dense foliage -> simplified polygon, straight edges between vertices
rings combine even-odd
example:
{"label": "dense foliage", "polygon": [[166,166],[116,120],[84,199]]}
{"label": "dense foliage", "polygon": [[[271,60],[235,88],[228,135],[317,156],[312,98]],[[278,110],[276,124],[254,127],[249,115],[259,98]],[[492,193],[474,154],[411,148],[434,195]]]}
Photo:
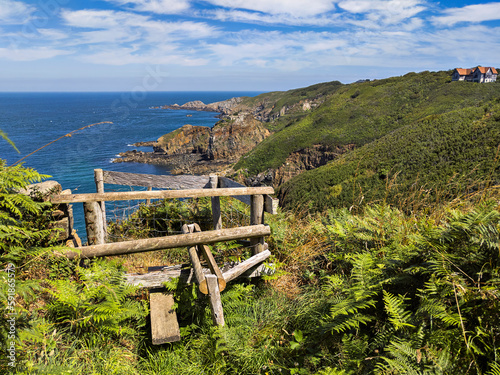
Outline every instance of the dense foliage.
{"label": "dense foliage", "polygon": [[424,194],[429,201],[445,200],[475,191],[483,186],[499,183],[499,163],[498,146],[500,142],[500,105],[498,99],[485,103],[479,107],[469,107],[452,111],[445,114],[430,115],[416,122],[396,130],[377,140],[357,149],[322,167],[303,173],[281,187],[281,197],[285,205],[301,203],[318,210],[323,210],[328,207],[348,207],[360,205],[362,199],[366,202],[386,200],[393,203],[417,194]]}

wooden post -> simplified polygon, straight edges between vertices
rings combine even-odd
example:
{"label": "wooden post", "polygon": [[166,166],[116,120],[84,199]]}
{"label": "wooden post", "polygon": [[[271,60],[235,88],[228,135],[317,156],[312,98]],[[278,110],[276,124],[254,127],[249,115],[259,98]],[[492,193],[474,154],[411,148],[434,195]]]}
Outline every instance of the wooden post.
{"label": "wooden post", "polygon": [[[251,202],[250,225],[259,225],[264,223],[264,195],[251,195]],[[264,237],[259,237],[251,239],[251,243],[252,249],[254,255],[259,253],[264,250]]]}
{"label": "wooden post", "polygon": [[[210,249],[207,245],[203,244],[202,245],[198,245],[199,253],[203,254],[204,259],[208,264],[208,266],[212,273],[217,276],[219,287],[219,291],[222,292],[226,286],[226,282],[223,275],[221,271],[217,265],[212,253],[211,253]],[[200,226],[196,223],[192,225],[194,225],[194,232],[201,232]]]}
{"label": "wooden post", "polygon": [[214,324],[218,326],[224,326],[225,324],[224,317],[219,288],[218,280],[216,275],[207,275],[206,277],[209,293],[211,312],[212,310],[212,316]]}
{"label": "wooden post", "polygon": [[[149,199],[146,200],[146,204],[148,207],[151,203],[151,200]],[[152,191],[152,187],[150,185],[147,189],[147,191]]]}
{"label": "wooden post", "polygon": [[158,345],[171,342],[180,341],[180,331],[175,311],[173,309],[174,303],[173,294],[166,294],[159,292],[150,292],[150,314],[152,341],[153,345]]}
{"label": "wooden post", "polygon": [[[94,176],[96,187],[97,194],[98,193],[104,193],[104,177],[103,170],[101,169],[95,169],[94,172]],[[106,212],[105,203],[106,202],[103,201],[99,202],[100,206],[102,212],[104,237],[104,241],[106,241],[107,233],[107,227]]]}
{"label": "wooden post", "polygon": [[105,244],[105,240],[102,213],[100,205],[98,202],[85,202],[84,205],[84,211],[88,242],[89,245],[101,245]]}
{"label": "wooden post", "polygon": [[[196,246],[189,246],[188,249],[189,254],[199,288],[200,292],[204,294],[208,294],[207,282],[204,275],[200,260],[198,255]],[[194,226],[185,224],[181,227],[184,234],[195,232],[194,231]]]}
{"label": "wooden post", "polygon": [[[217,230],[222,228],[221,208],[220,203],[220,197],[216,196],[218,197],[211,197],[212,212],[213,220],[213,226],[214,230]],[[214,175],[210,175],[210,188],[215,189],[219,188],[218,187],[218,176]]]}

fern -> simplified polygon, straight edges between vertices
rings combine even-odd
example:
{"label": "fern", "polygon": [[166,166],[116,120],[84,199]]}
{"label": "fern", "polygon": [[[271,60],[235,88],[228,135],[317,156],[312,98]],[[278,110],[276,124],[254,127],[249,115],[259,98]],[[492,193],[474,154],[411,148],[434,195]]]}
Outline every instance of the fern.
{"label": "fern", "polygon": [[415,326],[408,322],[411,320],[412,316],[411,312],[405,310],[404,302],[405,298],[402,296],[395,296],[388,292],[383,291],[384,306],[389,316],[388,321],[393,325],[396,330],[407,328],[415,328]]}
{"label": "fern", "polygon": [[147,312],[139,303],[128,298],[135,293],[135,288],[125,284],[124,275],[122,271],[112,264],[101,262],[95,262],[89,269],[77,268],[81,282],[69,280],[57,280],[49,281],[51,288],[46,290],[53,298],[47,307],[50,315],[58,322],[62,324],[78,335],[85,335],[91,333],[109,333],[117,335],[131,335],[135,333],[135,329],[123,324],[130,319],[137,320],[143,319]]}

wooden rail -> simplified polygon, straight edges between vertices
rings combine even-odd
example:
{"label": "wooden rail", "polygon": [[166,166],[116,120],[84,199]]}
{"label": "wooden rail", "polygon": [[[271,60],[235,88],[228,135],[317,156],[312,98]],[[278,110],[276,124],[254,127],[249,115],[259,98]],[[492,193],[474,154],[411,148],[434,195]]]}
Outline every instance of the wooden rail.
{"label": "wooden rail", "polygon": [[273,187],[246,187],[244,188],[228,188],[206,189],[169,190],[120,192],[99,193],[77,194],[56,195],[51,197],[50,201],[54,204],[67,203],[90,202],[116,201],[123,200],[163,199],[174,198],[191,198],[208,197],[227,196],[250,195],[275,194]]}
{"label": "wooden rail", "polygon": [[79,257],[84,258],[88,258],[128,254],[151,251],[174,248],[201,245],[205,244],[235,240],[245,238],[263,237],[271,234],[270,226],[262,225],[253,225],[249,226],[225,229],[203,232],[199,232],[161,237],[95,245],[82,247],[78,248],[79,252],[68,252],[64,255],[70,259]]}

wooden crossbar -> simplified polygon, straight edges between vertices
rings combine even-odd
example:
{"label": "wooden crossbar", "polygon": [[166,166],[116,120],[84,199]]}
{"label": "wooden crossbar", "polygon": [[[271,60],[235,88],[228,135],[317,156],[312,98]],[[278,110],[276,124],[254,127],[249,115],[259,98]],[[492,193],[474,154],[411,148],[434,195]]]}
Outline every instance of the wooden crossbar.
{"label": "wooden crossbar", "polygon": [[175,235],[163,237],[144,239],[104,244],[88,246],[78,248],[79,252],[68,252],[64,255],[70,259],[79,257],[84,258],[89,258],[105,256],[129,254],[143,252],[174,248],[192,246],[248,238],[262,237],[270,235],[271,231],[269,226],[261,224],[249,226],[186,234]]}
{"label": "wooden crossbar", "polygon": [[87,202],[101,202],[108,201],[131,200],[156,199],[181,198],[194,198],[205,197],[228,196],[251,195],[274,194],[274,189],[271,187],[247,187],[245,188],[228,188],[206,189],[169,190],[145,191],[114,192],[104,193],[73,194],[59,195],[52,196],[50,200],[52,204]]}

